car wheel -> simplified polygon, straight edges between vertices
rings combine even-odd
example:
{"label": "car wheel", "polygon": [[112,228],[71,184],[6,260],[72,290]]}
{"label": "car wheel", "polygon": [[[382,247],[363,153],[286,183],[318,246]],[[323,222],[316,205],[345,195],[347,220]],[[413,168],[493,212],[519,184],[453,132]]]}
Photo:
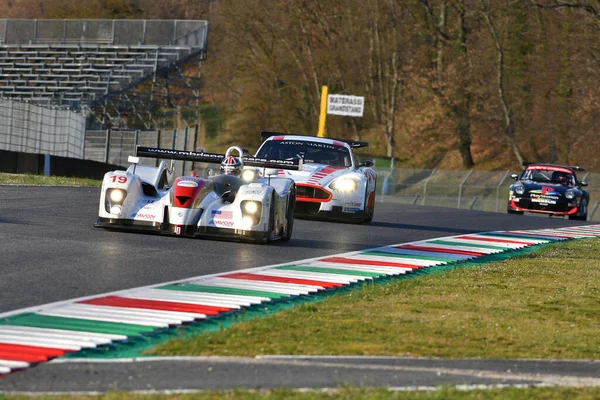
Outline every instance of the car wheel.
{"label": "car wheel", "polygon": [[[375,200],[374,198],[373,200],[373,205],[371,206],[365,206],[365,213],[364,215],[363,222],[367,224],[371,222],[374,216]],[[365,199],[365,205],[368,203],[368,197],[366,194]],[[376,187],[375,185],[373,193],[375,194],[376,192]]]}
{"label": "car wheel", "polygon": [[267,231],[266,231],[261,239],[259,239],[259,243],[264,244],[268,243],[270,240],[275,227],[274,225],[275,223],[275,194],[273,193],[271,201],[271,206],[269,214],[269,218],[267,224]]}
{"label": "car wheel", "polygon": [[587,219],[587,200],[583,199],[580,206],[579,211],[579,215],[573,216],[569,216],[570,221],[571,220],[577,220],[586,221]]}
{"label": "car wheel", "polygon": [[284,243],[291,239],[293,231],[294,219],[294,210],[295,206],[296,196],[295,184],[289,196],[287,211],[287,224],[286,231],[285,235],[281,239]]}

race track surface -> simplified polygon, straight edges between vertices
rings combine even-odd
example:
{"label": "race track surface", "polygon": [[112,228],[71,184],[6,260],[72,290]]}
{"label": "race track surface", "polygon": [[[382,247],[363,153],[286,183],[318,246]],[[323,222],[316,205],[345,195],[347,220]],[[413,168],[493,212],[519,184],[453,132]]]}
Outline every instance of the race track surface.
{"label": "race track surface", "polygon": [[[374,221],[369,225],[355,225],[326,222],[297,220],[292,241],[282,244],[259,245],[211,240],[203,240],[101,230],[93,227],[98,211],[99,188],[79,188],[0,186],[0,263],[2,274],[0,282],[0,313],[53,302],[202,275],[255,267],[437,237],[497,230],[534,229],[579,226],[586,223],[559,219],[386,203],[377,203]],[[102,371],[102,364],[71,364],[51,363],[0,379],[0,390],[111,390],[107,383],[94,388],[78,387],[76,376],[87,382],[86,371]],[[194,361],[187,368],[206,368],[206,362],[229,366],[227,370],[232,371],[238,368],[255,377],[265,376],[264,382],[240,373],[241,381],[230,381],[231,387],[272,387],[275,381],[284,386],[286,379],[267,379],[272,362],[245,359],[224,361]],[[162,368],[166,361],[156,361],[160,365],[154,369],[150,368],[153,364],[124,363],[122,373],[131,374],[132,368],[153,381],[157,379],[170,389],[184,389],[183,383],[163,375],[173,367]],[[306,378],[297,380],[300,387],[332,387],[346,378],[327,380],[328,385],[319,382],[329,373],[315,374],[313,368],[300,368],[282,361],[292,377],[299,373]],[[431,373],[431,379],[406,380],[404,386],[415,384],[429,386],[447,383],[482,383],[479,378],[465,379],[465,374],[449,374],[462,378],[448,381],[434,378],[442,375]],[[373,368],[343,367],[342,370],[356,370],[358,375],[349,374],[346,381],[360,384],[359,375]],[[73,377],[63,381],[75,384],[60,388],[51,382],[64,382],[56,375],[67,374]],[[489,376],[487,382],[514,382],[506,376]],[[392,361],[391,375],[399,376],[396,359]],[[330,364],[309,359],[308,364],[321,363],[320,368],[329,368]],[[394,386],[388,378],[378,381],[382,386]],[[331,372],[339,370],[338,361],[333,359]],[[598,373],[598,363],[588,363],[593,372]],[[377,380],[365,379],[365,384],[377,386]],[[109,366],[106,370],[107,382],[111,382]],[[356,360],[351,363],[361,365],[366,361]],[[464,368],[477,369],[466,362]],[[430,375],[423,369],[421,377]],[[311,374],[317,381],[310,380]]]}

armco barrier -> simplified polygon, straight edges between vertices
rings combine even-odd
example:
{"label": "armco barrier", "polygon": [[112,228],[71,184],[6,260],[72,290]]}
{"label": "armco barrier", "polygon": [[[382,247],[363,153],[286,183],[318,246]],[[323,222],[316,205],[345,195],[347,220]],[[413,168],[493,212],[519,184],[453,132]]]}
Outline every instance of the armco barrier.
{"label": "armco barrier", "polygon": [[[34,154],[0,150],[0,172],[10,173],[59,176],[98,179],[102,179],[106,172],[118,169],[126,169],[118,165],[99,162],[91,160],[86,160],[64,157],[39,154]],[[50,163],[45,163],[48,156]],[[49,170],[45,170],[47,166],[49,166]]]}

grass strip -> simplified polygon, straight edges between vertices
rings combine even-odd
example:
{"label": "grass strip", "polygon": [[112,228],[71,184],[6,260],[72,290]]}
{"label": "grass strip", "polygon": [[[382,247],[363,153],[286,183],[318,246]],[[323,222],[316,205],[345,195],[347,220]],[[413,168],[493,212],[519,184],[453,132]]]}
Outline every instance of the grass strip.
{"label": "grass strip", "polygon": [[55,176],[50,176],[27,174],[22,174],[0,173],[0,184],[25,185],[37,185],[60,186],[91,187],[100,187],[103,181],[94,179],[84,178],[65,177]]}
{"label": "grass strip", "polygon": [[450,387],[442,387],[436,390],[428,391],[396,391],[383,388],[365,388],[343,387],[333,391],[321,391],[317,390],[301,391],[285,389],[252,391],[246,390],[235,390],[211,391],[183,394],[136,394],[121,392],[115,392],[93,396],[78,395],[74,396],[27,396],[7,395],[3,397],[0,393],[0,399],[20,400],[34,398],[48,400],[52,399],[85,400],[91,399],[106,400],[153,400],[157,399],[176,400],[305,400],[345,400],[350,399],[373,400],[459,400],[471,399],[482,400],[513,400],[530,399],[561,400],[565,399],[576,400],[594,400],[600,398],[600,388],[515,388],[462,390]]}
{"label": "grass strip", "polygon": [[[226,329],[181,339],[167,341],[150,352],[156,355],[196,355],[251,356],[266,354],[318,355],[356,355],[509,358],[600,359],[600,340],[597,334],[600,327],[600,239],[590,239],[543,246],[536,252],[513,252],[509,255],[492,258],[500,261],[488,263],[490,256],[469,262],[418,270],[408,276],[381,280],[386,284],[368,283],[354,286],[354,290],[340,290],[318,302],[305,303],[264,318],[238,319]],[[523,254],[514,258],[507,258],[515,254]],[[406,279],[417,275],[420,279]]]}

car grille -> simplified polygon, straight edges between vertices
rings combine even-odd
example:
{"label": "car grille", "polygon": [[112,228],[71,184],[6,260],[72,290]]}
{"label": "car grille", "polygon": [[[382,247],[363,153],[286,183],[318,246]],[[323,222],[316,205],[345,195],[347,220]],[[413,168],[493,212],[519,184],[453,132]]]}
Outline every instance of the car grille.
{"label": "car grille", "polygon": [[304,201],[311,201],[324,202],[329,201],[331,197],[331,193],[321,188],[313,186],[305,186],[301,184],[296,184],[296,193],[297,201],[301,202]]}
{"label": "car grille", "polygon": [[532,210],[546,211],[555,212],[567,212],[568,210],[567,203],[563,201],[558,201],[557,204],[543,204],[536,202],[531,202],[530,199],[525,198],[516,203],[518,207],[527,209]]}
{"label": "car grille", "polygon": [[296,202],[295,211],[296,214],[309,215],[314,215],[318,213],[320,208],[320,203],[310,202]]}

